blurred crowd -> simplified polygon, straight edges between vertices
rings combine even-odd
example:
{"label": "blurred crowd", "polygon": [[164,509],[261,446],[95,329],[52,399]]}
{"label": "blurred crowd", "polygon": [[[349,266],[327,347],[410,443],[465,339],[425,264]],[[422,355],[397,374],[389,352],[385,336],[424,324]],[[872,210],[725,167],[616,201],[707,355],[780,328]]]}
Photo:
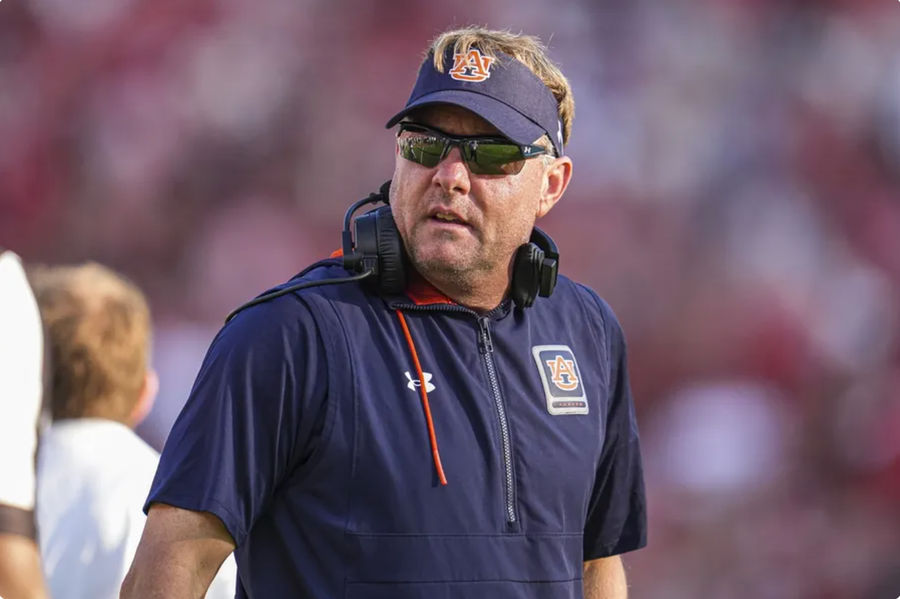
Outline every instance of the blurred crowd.
{"label": "blurred crowd", "polygon": [[476,5],[358,0],[80,0],[10,0],[0,3],[0,240],[30,262],[56,263],[95,259],[127,274],[147,292],[155,322],[154,362],[161,379],[160,399],[139,433],[160,448],[212,337],[229,310],[337,248],[344,208],[391,176],[394,138],[382,125],[404,103],[426,42],[449,25],[484,24],[540,35],[573,85],[577,109],[569,152],[575,163],[574,179],[564,200],[542,223],[560,245],[563,272],[594,287],[610,302],[625,326],[641,427],[650,506],[649,547],[626,557],[634,598],[893,599],[900,591],[900,4],[888,0],[587,0],[550,4],[533,0],[499,0]]}

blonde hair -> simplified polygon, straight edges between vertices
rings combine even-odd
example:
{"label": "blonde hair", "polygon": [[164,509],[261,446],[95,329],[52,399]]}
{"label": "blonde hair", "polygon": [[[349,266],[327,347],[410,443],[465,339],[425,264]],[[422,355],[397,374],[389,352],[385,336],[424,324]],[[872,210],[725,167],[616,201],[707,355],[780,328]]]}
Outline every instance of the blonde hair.
{"label": "blonde hair", "polygon": [[107,268],[95,263],[88,263],[79,266],[39,267],[30,271],[30,277],[44,322],[50,357],[50,402],[53,419],[96,417],[126,422],[139,400],[145,379],[150,349],[150,313],[145,297],[136,286]]}
{"label": "blonde hair", "polygon": [[444,72],[444,53],[452,45],[455,53],[465,53],[473,46],[477,47],[482,54],[496,58],[497,54],[502,52],[513,57],[525,65],[550,89],[557,101],[559,118],[562,124],[564,145],[569,143],[574,117],[574,99],[569,82],[557,66],[550,61],[546,54],[547,49],[538,37],[522,34],[514,34],[507,30],[492,30],[476,26],[443,32],[432,41],[426,54],[433,53],[434,67],[440,72]]}

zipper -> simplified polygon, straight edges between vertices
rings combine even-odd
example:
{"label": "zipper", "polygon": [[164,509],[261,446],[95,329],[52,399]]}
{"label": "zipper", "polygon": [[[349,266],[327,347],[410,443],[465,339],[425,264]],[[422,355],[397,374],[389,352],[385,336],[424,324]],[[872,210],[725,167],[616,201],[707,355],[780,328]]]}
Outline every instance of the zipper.
{"label": "zipper", "polygon": [[480,350],[486,366],[492,391],[500,427],[503,458],[505,471],[506,510],[507,522],[511,524],[516,522],[516,517],[514,497],[514,479],[512,466],[511,447],[508,421],[504,404],[497,377],[493,356],[493,348],[489,325],[489,319],[486,315],[477,319],[481,341]]}
{"label": "zipper", "polygon": [[475,317],[478,326],[479,338],[479,350],[486,367],[497,414],[501,435],[501,446],[503,457],[504,470],[506,519],[508,524],[513,524],[517,522],[517,518],[515,506],[515,483],[513,471],[511,443],[509,424],[493,358],[493,345],[489,326],[490,320],[490,315],[481,316],[472,310],[463,306],[443,304],[420,305],[410,304],[402,304],[395,307],[405,310],[414,311],[436,311],[459,312],[469,314]]}

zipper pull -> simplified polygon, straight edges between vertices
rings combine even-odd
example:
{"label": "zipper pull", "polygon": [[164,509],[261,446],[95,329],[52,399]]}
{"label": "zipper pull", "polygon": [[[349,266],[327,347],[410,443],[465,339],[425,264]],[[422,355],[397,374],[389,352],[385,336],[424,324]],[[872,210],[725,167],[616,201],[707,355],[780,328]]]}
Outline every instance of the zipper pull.
{"label": "zipper pull", "polygon": [[489,325],[489,318],[485,316],[477,318],[480,334],[480,348],[482,354],[493,352],[492,340]]}

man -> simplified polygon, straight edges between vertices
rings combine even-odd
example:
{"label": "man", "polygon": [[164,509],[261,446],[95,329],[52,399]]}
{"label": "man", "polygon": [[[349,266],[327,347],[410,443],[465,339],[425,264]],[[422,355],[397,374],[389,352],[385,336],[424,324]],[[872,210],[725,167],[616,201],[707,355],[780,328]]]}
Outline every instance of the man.
{"label": "man", "polygon": [[[626,371],[622,332],[608,306],[588,289],[561,277],[556,287],[553,242],[532,229],[563,195],[572,173],[572,160],[562,153],[570,132],[573,104],[568,84],[534,37],[467,28],[439,35],[423,65],[407,106],[387,124],[400,124],[390,206],[358,218],[355,245],[346,234],[344,259],[314,264],[293,282],[237,314],[214,340],[190,397],[169,438],[148,501],[149,519],[122,597],[200,597],[217,564],[233,549],[238,558],[239,597],[458,598],[466,597],[523,598],[626,597],[625,577],[619,554],[645,544],[645,506],[638,440]],[[350,281],[343,265],[362,271]]]}
{"label": "man", "polygon": [[0,567],[0,596],[10,599],[38,599],[46,596],[41,570],[34,520],[35,485],[34,460],[37,441],[37,427],[42,398],[43,344],[42,328],[37,306],[18,257],[14,253],[0,249],[0,457]]}
{"label": "man", "polygon": [[[148,367],[151,335],[149,307],[140,289],[101,265],[90,263],[79,266],[42,268],[33,272],[32,279],[45,326],[51,361],[49,393],[53,423],[41,438],[38,465],[37,517],[43,566],[54,599],[99,599],[116,597],[136,549],[145,520],[141,508],[158,463],[158,454],[131,430],[148,412],[158,388],[157,375]],[[229,588],[219,592],[219,597],[233,596],[235,584],[232,576]]]}

